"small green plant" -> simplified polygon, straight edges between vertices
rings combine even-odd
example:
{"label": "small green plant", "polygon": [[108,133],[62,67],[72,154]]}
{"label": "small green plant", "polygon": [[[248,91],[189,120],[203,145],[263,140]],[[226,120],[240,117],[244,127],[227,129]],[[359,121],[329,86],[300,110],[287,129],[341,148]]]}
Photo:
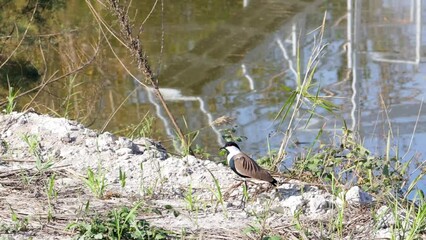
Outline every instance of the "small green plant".
{"label": "small green plant", "polygon": [[144,175],[144,166],[142,161],[140,164],[141,177],[140,180],[140,190],[142,195],[144,196],[149,195],[147,196],[152,196],[153,194],[153,190],[149,187],[145,186]]}
{"label": "small green plant", "polygon": [[408,234],[408,238],[406,239],[416,239],[421,236],[419,235],[422,234],[426,234],[426,204],[424,195],[422,191],[418,189],[418,194],[414,199],[418,198],[421,200],[417,201],[412,201],[409,206],[409,212],[413,212],[414,218],[413,223],[410,228]]}
{"label": "small green plant", "polygon": [[96,175],[91,168],[87,168],[87,177],[84,181],[91,191],[97,198],[103,198],[105,192],[106,186],[106,182],[105,175],[102,171],[98,171]]}
{"label": "small green plant", "polygon": [[3,223],[4,222],[0,223],[0,232],[3,232],[7,234],[11,234],[24,231],[27,231],[28,229],[29,220],[28,217],[22,218],[18,216],[10,205],[9,206],[9,207],[11,211],[11,219],[12,223],[11,225]]}
{"label": "small green plant", "polygon": [[119,178],[121,187],[124,188],[126,184],[126,173],[123,171],[122,170],[120,166],[119,171]]}
{"label": "small green plant", "polygon": [[7,103],[5,111],[7,115],[13,112],[16,106],[16,102],[15,100],[19,92],[19,90],[15,92],[13,87],[10,86],[8,90]]}
{"label": "small green plant", "polygon": [[40,144],[37,136],[28,134],[26,134],[22,136],[22,138],[27,145],[28,145],[30,153],[36,157],[38,159],[42,158],[41,157],[41,153]]}
{"label": "small green plant", "polygon": [[411,240],[418,239],[423,239],[426,233],[426,209],[425,198],[422,190],[418,190],[412,200],[408,201],[391,195],[389,196],[390,198],[387,203],[389,207],[385,210],[383,215],[391,214],[394,221],[391,231],[392,235],[392,239],[407,239]]}
{"label": "small green plant", "polygon": [[194,153],[192,147],[193,144],[199,134],[199,130],[191,131],[190,132],[189,127],[185,117],[183,117],[183,121],[186,129],[188,131],[183,137],[183,139],[179,139],[180,141],[180,147],[181,151],[184,156],[189,155],[194,155]]}
{"label": "small green plant", "polygon": [[310,239],[306,236],[309,236],[308,228],[307,228],[302,225],[301,219],[300,221],[300,216],[302,212],[301,209],[299,209],[295,211],[293,215],[293,219],[292,221],[294,225],[294,226],[298,232],[301,236],[300,239]]}
{"label": "small green plant", "polygon": [[262,234],[262,229],[258,226],[252,225],[250,225],[243,229],[243,233],[249,236],[251,235],[260,236],[262,237],[252,237],[249,239],[254,239],[271,240],[280,240],[284,239],[282,238],[278,235],[272,235],[270,236],[263,233]]}
{"label": "small green plant", "polygon": [[245,136],[237,136],[235,135],[237,131],[237,126],[235,126],[228,128],[219,130],[221,131],[222,137],[226,142],[242,142],[243,140],[247,140],[247,137]]}
{"label": "small green plant", "polygon": [[[342,239],[344,238],[343,234],[344,226],[344,215],[346,208],[346,202],[344,198],[342,198],[342,205],[338,208],[337,215],[333,220],[333,223],[329,225],[334,229],[330,229],[329,233],[330,232],[337,234],[336,239]],[[341,196],[341,190],[337,184],[334,180],[335,180],[334,176],[333,175],[331,184],[332,194],[334,196]]]}
{"label": "small green plant", "polygon": [[193,148],[193,152],[197,157],[206,158],[204,159],[209,159],[211,155],[212,154],[207,153],[205,149],[199,145],[197,144],[196,143],[194,150]]}
{"label": "small green plant", "polygon": [[46,185],[46,189],[48,204],[48,222],[49,222],[54,219],[52,218],[54,217],[53,214],[54,210],[52,201],[57,198],[57,192],[54,187],[55,185],[55,180],[56,174],[52,174],[47,181]]}
{"label": "small green plant", "polygon": [[95,217],[89,221],[71,223],[67,227],[67,229],[76,230],[78,233],[75,239],[126,239],[130,240],[137,239],[166,239],[170,237],[172,233],[162,229],[150,226],[150,225],[146,220],[137,218],[137,211],[143,202],[139,202],[131,209],[124,207],[118,209],[114,209],[107,213],[106,216]]}
{"label": "small green plant", "polygon": [[169,205],[165,205],[164,208],[165,208],[167,212],[171,212],[172,213],[174,217],[178,217],[180,214],[181,213],[177,210],[172,207],[174,206]]}
{"label": "small green plant", "polygon": [[54,165],[54,163],[52,159],[45,160],[41,150],[40,144],[37,136],[35,135],[26,134],[22,136],[23,141],[28,145],[30,153],[35,157],[36,163],[35,161],[36,167],[36,169],[40,172],[42,172],[48,169]]}
{"label": "small green plant", "polygon": [[219,203],[221,205],[224,212],[227,218],[227,213],[225,204],[224,203],[223,193],[222,192],[221,187],[218,180],[209,169],[206,170],[209,172],[213,179],[215,187],[215,189],[210,189],[210,190],[214,195],[215,196],[217,201],[216,204],[215,208],[216,210]]}
{"label": "small green plant", "polygon": [[146,197],[151,198],[156,194],[161,194],[162,189],[161,187],[162,185],[167,179],[162,176],[161,169],[159,162],[154,162],[154,166],[152,167],[155,169],[150,169],[150,171],[156,171],[158,175],[158,177],[153,181],[149,185],[145,183],[144,174],[144,166],[142,162],[140,164],[141,175],[140,180],[140,191],[142,195]]}
{"label": "small green plant", "polygon": [[377,156],[373,156],[356,138],[350,130],[344,128],[341,138],[341,143],[337,146],[332,144],[328,145],[321,145],[315,154],[312,154],[313,150],[309,150],[307,156],[296,159],[294,167],[295,173],[301,175],[304,173],[308,173],[316,179],[324,180],[329,183],[337,184],[350,183],[354,185],[362,186],[366,190],[372,192],[383,191],[383,189],[390,189],[402,183],[404,173],[403,168],[397,166],[399,163],[396,158],[384,158]]}
{"label": "small green plant", "polygon": [[198,210],[199,207],[197,206],[198,204],[198,199],[194,194],[192,187],[192,184],[189,184],[189,187],[185,194],[184,199],[187,204],[187,209],[190,211],[194,211]]}
{"label": "small green plant", "polygon": [[[314,39],[314,45],[306,67],[302,67],[302,59],[300,53],[300,46],[298,46],[296,60],[297,67],[295,76],[296,84],[296,89],[292,90],[288,98],[276,115],[275,120],[280,119],[280,127],[289,116],[288,124],[286,130],[279,130],[285,133],[280,145],[277,155],[272,165],[277,169],[279,164],[286,154],[286,150],[294,130],[297,128],[296,115],[299,120],[302,116],[306,115],[307,119],[305,126],[307,126],[313,116],[318,114],[315,112],[318,106],[331,113],[338,109],[336,105],[320,96],[320,86],[315,83],[314,77],[321,58],[327,45],[323,41],[326,19],[326,14],[324,14],[323,21],[318,34]],[[306,106],[304,107],[309,110],[303,110],[302,106]],[[313,90],[315,86],[317,90]],[[283,90],[287,92],[287,88]]]}
{"label": "small green plant", "polygon": [[126,136],[133,139],[142,137],[145,138],[152,138],[156,132],[155,131],[154,123],[155,123],[156,118],[150,115],[149,114],[149,110],[142,118],[138,124],[137,125],[133,125],[121,131],[122,133],[124,130]]}
{"label": "small green plant", "polygon": [[257,212],[253,211],[251,213],[255,218],[254,223],[249,225],[246,229],[242,231],[247,235],[254,235],[256,236],[251,236],[251,238],[258,239],[267,239],[272,240],[270,239],[276,240],[281,239],[278,235],[274,234],[273,233],[272,229],[268,226],[267,221],[267,220],[270,216],[270,209],[272,202],[272,200],[268,200],[263,202],[263,209],[261,212]]}
{"label": "small green plant", "polygon": [[249,200],[249,196],[247,184],[245,183],[246,184],[242,184],[243,192],[243,198],[242,200],[244,203],[248,201]]}
{"label": "small green plant", "polygon": [[142,121],[142,123],[139,129],[138,130],[138,136],[143,136],[141,137],[147,138],[152,137],[154,134],[154,123],[156,118],[151,116],[145,116]]}
{"label": "small green plant", "polygon": [[77,75],[75,74],[69,77],[67,82],[67,92],[66,97],[63,101],[60,109],[63,111],[60,115],[64,117],[65,118],[69,118],[73,115],[79,115],[78,111],[75,111],[75,109],[81,109],[77,106],[79,106],[82,98],[78,96],[82,95],[82,92],[75,89],[79,86],[85,83],[83,82],[77,83],[76,79]]}

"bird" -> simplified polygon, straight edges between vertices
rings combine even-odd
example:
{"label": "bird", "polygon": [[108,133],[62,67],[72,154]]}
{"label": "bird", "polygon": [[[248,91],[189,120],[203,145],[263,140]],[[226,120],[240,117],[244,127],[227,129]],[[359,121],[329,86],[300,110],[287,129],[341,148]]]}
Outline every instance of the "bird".
{"label": "bird", "polygon": [[263,168],[258,165],[255,161],[246,154],[240,150],[240,147],[234,142],[227,142],[221,149],[226,150],[227,154],[227,162],[230,167],[236,174],[245,179],[254,179],[264,181],[269,183],[275,186],[277,185],[277,180],[273,178],[269,172]]}

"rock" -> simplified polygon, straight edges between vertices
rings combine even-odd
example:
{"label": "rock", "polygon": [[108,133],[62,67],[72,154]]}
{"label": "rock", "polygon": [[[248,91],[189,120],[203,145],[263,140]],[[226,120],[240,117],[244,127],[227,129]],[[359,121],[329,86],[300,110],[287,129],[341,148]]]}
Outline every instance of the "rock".
{"label": "rock", "polygon": [[23,116],[18,118],[17,123],[21,125],[23,125],[29,122],[28,121],[28,120],[26,116],[24,114]]}
{"label": "rock", "polygon": [[309,203],[309,207],[310,213],[315,214],[322,213],[326,213],[327,211],[328,210],[333,208],[334,206],[334,204],[328,199],[323,195],[321,195],[319,194],[310,199]]}
{"label": "rock", "polygon": [[375,234],[374,235],[374,239],[392,239],[392,230],[388,228],[386,229],[381,229],[377,230]]}
{"label": "rock", "polygon": [[64,143],[69,143],[73,142],[73,140],[70,135],[70,133],[66,132],[64,133],[59,136],[60,140]]}
{"label": "rock", "polygon": [[190,166],[197,164],[201,161],[196,158],[197,157],[191,156],[187,156],[184,158],[184,162],[185,160],[188,164]]}
{"label": "rock", "polygon": [[356,186],[354,186],[348,190],[345,196],[345,200],[350,204],[358,204],[362,205],[371,204],[373,201],[373,197],[369,194],[361,189],[360,187]]}
{"label": "rock", "polygon": [[133,143],[130,139],[122,137],[119,137],[117,141],[116,142],[117,146],[121,148],[126,148],[133,149],[134,144]]}
{"label": "rock", "polygon": [[84,135],[88,136],[89,137],[97,137],[98,135],[96,132],[90,129],[84,129]]}
{"label": "rock", "polygon": [[285,200],[281,202],[281,206],[285,208],[289,208],[292,215],[294,215],[297,211],[301,211],[303,210],[303,206],[308,202],[301,196],[290,196]]}
{"label": "rock", "polygon": [[133,153],[133,150],[128,148],[121,148],[117,150],[116,153],[119,157],[120,156],[131,154]]}
{"label": "rock", "polygon": [[78,122],[72,121],[68,121],[68,130],[71,131],[78,131],[82,129],[84,129],[84,127],[80,124]]}
{"label": "rock", "polygon": [[115,143],[116,137],[112,134],[108,132],[106,132],[98,136],[97,142],[97,146],[100,151],[106,151],[111,150]]}
{"label": "rock", "polygon": [[97,142],[96,139],[92,138],[89,138],[85,140],[85,147],[88,148],[95,148]]}
{"label": "rock", "polygon": [[377,211],[377,215],[378,219],[377,224],[379,228],[389,228],[389,227],[394,225],[395,224],[395,220],[388,207],[386,206],[381,206]]}

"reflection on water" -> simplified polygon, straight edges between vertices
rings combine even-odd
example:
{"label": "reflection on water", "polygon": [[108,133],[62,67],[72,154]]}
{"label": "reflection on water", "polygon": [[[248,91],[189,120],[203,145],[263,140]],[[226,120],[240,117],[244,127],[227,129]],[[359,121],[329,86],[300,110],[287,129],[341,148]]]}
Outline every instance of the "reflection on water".
{"label": "reflection on water", "polygon": [[[235,116],[239,134],[247,137],[243,147],[258,156],[265,154],[267,137],[273,148],[278,148],[282,135],[276,132],[276,123],[272,120],[288,96],[282,89],[282,85],[294,87],[295,83],[297,41],[302,45],[301,57],[305,64],[311,53],[314,42],[314,33],[308,34],[319,26],[326,8],[328,13],[327,20],[326,40],[329,44],[327,52],[318,68],[316,80],[322,89],[322,95],[328,96],[341,107],[340,119],[323,111],[318,112],[324,117],[313,117],[305,129],[303,123],[294,136],[301,142],[311,143],[322,126],[328,135],[324,139],[331,139],[334,134],[339,131],[344,118],[352,129],[359,130],[367,146],[380,152],[384,150],[385,142],[389,129],[406,160],[413,156],[414,151],[425,153],[420,143],[425,140],[426,120],[424,116],[426,109],[420,109],[425,86],[423,55],[425,42],[423,36],[423,20],[424,8],[420,0],[412,1],[377,1],[348,1],[349,5],[340,3],[326,5],[320,1],[314,1],[290,16],[272,29],[258,29],[254,26],[247,30],[242,27],[233,31],[234,26],[227,22],[205,40],[193,43],[194,48],[178,56],[171,69],[162,69],[166,79],[175,79],[166,85],[187,93],[198,101],[190,100],[180,104],[186,109],[181,112],[194,129],[200,129],[207,125],[212,116],[217,117],[224,115]],[[210,129],[203,129],[198,140],[203,146],[212,146],[209,151],[213,151],[220,143],[217,137],[217,132],[212,133]],[[274,2],[275,12],[287,12],[284,7]],[[242,8],[240,14],[245,17],[244,13],[246,9]],[[309,116],[301,116],[302,123]],[[411,138],[415,129],[415,137],[413,143]],[[247,22],[262,21],[257,19]]]}
{"label": "reflection on water", "polygon": [[[395,141],[403,155],[410,148],[405,160],[412,156],[415,151],[426,154],[422,142],[426,141],[426,109],[419,109],[426,91],[426,68],[424,63],[425,47],[424,27],[425,6],[421,0],[355,0],[339,1],[304,0],[284,1],[277,0],[201,1],[165,1],[163,15],[159,5],[143,27],[142,39],[150,61],[156,71],[168,103],[182,126],[184,118],[190,130],[201,130],[196,142],[214,154],[221,143],[219,129],[208,127],[210,122],[224,114],[236,118],[237,134],[248,138],[241,146],[255,156],[265,155],[267,138],[274,149],[279,146],[282,135],[273,119],[288,97],[283,87],[295,87],[296,58],[297,44],[300,44],[301,62],[306,63],[311,53],[318,28],[327,9],[325,41],[329,44],[317,70],[316,80],[321,89],[321,93],[340,107],[341,111],[333,115],[321,110],[310,121],[306,128],[304,122],[310,116],[299,116],[300,127],[293,135],[300,142],[311,143],[322,126],[326,131],[324,139],[331,139],[340,128],[344,119],[351,128],[359,130],[368,147],[379,151],[383,150],[388,130],[392,129]],[[101,128],[109,116],[139,84],[124,71],[105,44],[94,68],[88,69],[82,80],[86,86],[93,82],[102,89],[96,113],[91,116],[94,127]],[[150,90],[139,88],[108,125],[107,131],[115,131],[131,124],[137,124],[147,111],[156,116],[156,129],[166,129],[155,137],[170,145],[168,140],[174,135],[167,118]],[[80,18],[76,12],[86,11],[83,1],[71,1],[63,13],[63,22],[69,28],[79,28],[80,37],[93,36],[96,25],[87,26],[91,21],[88,17]],[[137,4],[139,19],[143,20],[155,1],[142,1]],[[47,92],[40,97],[41,104],[58,106]],[[137,73],[129,57],[124,62],[133,73]],[[127,56],[127,50],[116,47],[116,53],[120,56]],[[163,29],[165,35],[161,52]],[[56,67],[52,66],[47,70],[53,72]],[[414,141],[412,136],[416,125]]]}

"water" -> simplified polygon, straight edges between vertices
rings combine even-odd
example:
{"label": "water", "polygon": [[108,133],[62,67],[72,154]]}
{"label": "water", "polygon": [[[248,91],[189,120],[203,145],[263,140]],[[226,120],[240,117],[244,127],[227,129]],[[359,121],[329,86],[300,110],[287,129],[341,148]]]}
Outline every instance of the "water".
{"label": "water", "polygon": [[[301,148],[312,143],[320,128],[324,129],[323,141],[331,140],[340,133],[344,119],[350,128],[358,130],[366,146],[378,154],[384,154],[388,134],[391,128],[393,152],[397,149],[404,162],[414,157],[422,163],[426,152],[423,144],[426,140],[425,106],[421,105],[426,93],[425,42],[425,5],[422,0],[402,1],[397,0],[321,1],[281,1],[277,0],[261,1],[248,0],[242,1],[201,1],[165,1],[163,7],[160,2],[143,27],[142,42],[155,72],[159,75],[160,83],[168,103],[181,126],[187,125],[189,130],[200,130],[195,142],[215,155],[222,142],[219,130],[226,127],[211,128],[208,123],[224,115],[235,118],[236,135],[248,137],[240,146],[254,157],[266,155],[268,140],[272,148],[278,148],[287,124],[278,127],[274,118],[289,95],[282,86],[295,88],[296,50],[299,42],[302,62],[306,63],[311,55],[314,39],[326,11],[326,28],[324,40],[328,45],[314,77],[322,95],[340,107],[334,115],[319,109],[306,126],[306,114],[295,119],[300,122],[292,140],[304,143]],[[97,57],[82,73],[54,84],[41,92],[37,100],[37,110],[45,112],[49,109],[68,110],[69,117],[78,119],[95,128],[118,132],[133,124],[138,124],[146,114],[155,117],[153,137],[160,140],[171,148],[174,132],[166,116],[151,92],[143,88],[118,62],[104,40]],[[66,33],[59,44],[46,43],[44,52],[48,67],[45,72],[48,77],[64,65],[76,68],[83,51],[89,56],[100,32],[84,1],[68,1],[65,9],[51,19],[46,32]],[[111,38],[114,50],[131,72],[139,79],[144,79],[137,71],[127,51]],[[155,1],[134,2],[133,10],[138,9],[137,22],[144,21]],[[71,91],[84,100],[63,99]],[[106,126],[107,119],[118,108],[117,112]],[[292,152],[302,150],[291,143]],[[113,18],[102,11],[103,16],[109,21]],[[413,170],[413,176],[426,166]],[[41,68],[42,60],[33,63]]]}

